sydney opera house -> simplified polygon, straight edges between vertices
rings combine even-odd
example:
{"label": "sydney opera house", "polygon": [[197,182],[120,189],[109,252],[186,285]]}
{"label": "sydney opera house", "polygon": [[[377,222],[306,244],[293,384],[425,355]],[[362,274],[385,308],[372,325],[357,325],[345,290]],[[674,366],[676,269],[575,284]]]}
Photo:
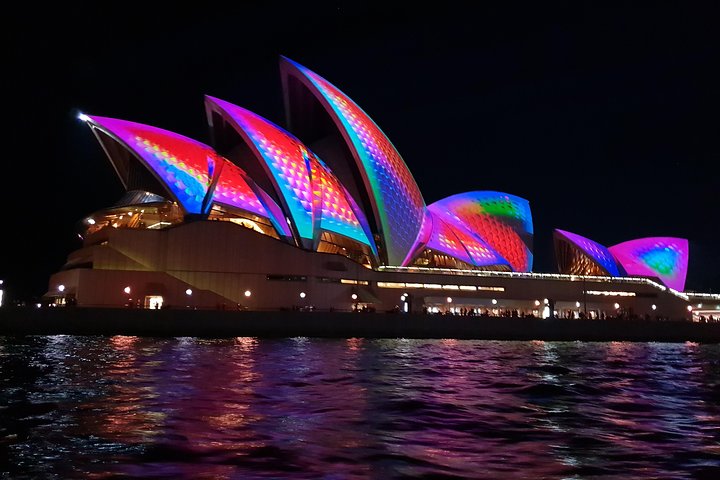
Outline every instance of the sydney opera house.
{"label": "sydney opera house", "polygon": [[164,129],[120,119],[81,114],[110,161],[127,193],[114,205],[86,216],[80,223],[83,244],[51,278],[47,297],[56,305],[275,310],[296,309],[456,312],[504,315],[566,316],[576,318],[600,318],[622,314],[669,318],[689,318],[718,304],[717,297],[683,293],[688,261],[688,240],[666,237],[631,240],[608,248],[574,233],[555,230],[558,274],[533,273],[533,221],[528,200],[498,191],[467,191],[427,204],[405,161],[384,133],[358,105],[333,84],[300,64],[282,57],[280,66],[286,114],[286,128],[225,100],[206,96],[205,105],[211,146]]}

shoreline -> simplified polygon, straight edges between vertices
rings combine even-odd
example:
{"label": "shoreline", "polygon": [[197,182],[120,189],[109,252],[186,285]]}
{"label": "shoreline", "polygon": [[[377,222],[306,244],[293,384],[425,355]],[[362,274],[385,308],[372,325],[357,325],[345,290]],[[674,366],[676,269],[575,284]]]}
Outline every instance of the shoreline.
{"label": "shoreline", "polygon": [[203,337],[208,338],[241,337],[283,338],[292,337],[343,338],[400,338],[433,339],[442,338],[494,340],[677,342],[720,343],[720,323],[696,323],[684,321],[624,320],[584,320],[495,317],[472,317],[417,314],[327,312],[183,310],[157,310],[109,308],[76,308],[0,308],[0,335],[121,335],[155,337]]}

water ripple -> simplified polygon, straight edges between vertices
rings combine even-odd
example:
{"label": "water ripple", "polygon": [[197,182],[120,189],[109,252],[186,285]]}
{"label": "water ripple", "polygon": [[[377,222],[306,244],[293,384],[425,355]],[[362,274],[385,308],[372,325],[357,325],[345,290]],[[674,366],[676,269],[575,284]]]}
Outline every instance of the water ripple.
{"label": "water ripple", "polygon": [[402,478],[720,478],[720,346],[696,344],[460,341],[454,340],[331,340],[299,338],[276,340],[240,338],[226,340],[51,336],[47,337],[0,337],[0,478],[321,478],[325,479]]}

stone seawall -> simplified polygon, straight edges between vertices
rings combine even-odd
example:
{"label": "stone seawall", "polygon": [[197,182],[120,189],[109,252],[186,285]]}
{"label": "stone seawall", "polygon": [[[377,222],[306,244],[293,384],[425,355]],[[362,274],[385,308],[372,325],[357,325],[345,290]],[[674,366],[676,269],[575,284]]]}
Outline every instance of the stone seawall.
{"label": "stone seawall", "polygon": [[505,340],[682,342],[687,341],[710,343],[720,343],[720,323],[704,324],[685,322],[662,321],[529,319],[525,318],[442,316],[436,315],[326,312],[152,310],[74,308],[40,309],[4,308],[0,310],[0,335],[52,335],[59,334],[82,335],[123,335],[169,337],[187,336],[210,337],[293,337],[297,336],[335,338],[363,337],[368,338],[443,338]]}

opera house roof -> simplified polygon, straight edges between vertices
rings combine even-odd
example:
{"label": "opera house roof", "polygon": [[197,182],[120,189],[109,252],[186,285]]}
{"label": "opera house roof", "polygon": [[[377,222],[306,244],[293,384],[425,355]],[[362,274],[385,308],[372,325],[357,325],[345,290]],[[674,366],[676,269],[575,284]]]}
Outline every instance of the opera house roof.
{"label": "opera house roof", "polygon": [[[302,65],[283,57],[280,66],[287,121],[286,128],[227,100],[206,96],[205,108],[210,129],[211,146],[167,130],[125,120],[82,115],[98,139],[127,191],[149,191],[182,210],[182,221],[203,218],[238,223],[302,249],[346,255],[367,266],[414,266],[521,272],[530,272],[533,264],[533,224],[529,201],[514,195],[493,191],[462,192],[427,205],[409,167],[387,136],[364,110],[332,83]],[[658,277],[670,287],[682,290],[687,268],[687,241],[671,238],[640,239],[608,248],[578,235],[556,230],[556,252],[564,244],[561,270],[565,272],[616,276],[626,274]]]}

